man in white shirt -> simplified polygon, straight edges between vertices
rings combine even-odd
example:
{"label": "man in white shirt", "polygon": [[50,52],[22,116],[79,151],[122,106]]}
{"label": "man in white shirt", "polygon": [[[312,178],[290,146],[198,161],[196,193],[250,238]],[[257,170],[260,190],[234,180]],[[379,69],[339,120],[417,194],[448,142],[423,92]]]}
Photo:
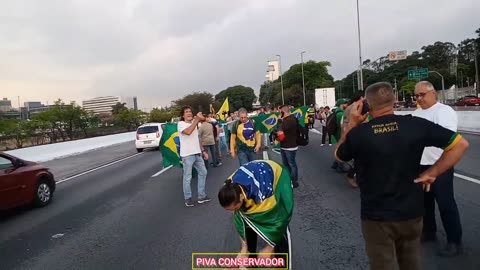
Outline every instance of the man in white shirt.
{"label": "man in white shirt", "polygon": [[[425,211],[422,242],[436,241],[435,202],[436,199],[438,205],[441,218],[447,237],[447,244],[445,248],[439,251],[438,255],[442,257],[451,257],[459,255],[463,252],[462,241],[462,228],[453,188],[454,168],[451,168],[443,174],[439,176],[432,186],[430,192],[425,192],[424,196],[425,202]],[[423,81],[416,84],[415,91],[415,95],[417,103],[420,107],[415,111],[413,115],[430,121],[456,132],[457,130],[458,120],[456,112],[449,106],[442,104],[437,101],[437,94],[432,84],[427,81]],[[425,147],[421,161],[421,166],[422,172],[432,166],[440,157],[443,153],[443,149],[432,147]]]}
{"label": "man in white shirt", "polygon": [[194,206],[192,198],[191,185],[192,173],[192,169],[195,168],[198,175],[198,203],[201,204],[211,200],[206,194],[205,187],[207,174],[207,170],[203,159],[208,160],[208,154],[205,150],[199,139],[199,134],[197,126],[199,122],[205,119],[202,113],[200,111],[194,118],[192,107],[186,106],[181,109],[181,120],[178,124],[178,130],[180,145],[180,157],[182,158],[183,166],[183,188],[185,204],[188,208]]}

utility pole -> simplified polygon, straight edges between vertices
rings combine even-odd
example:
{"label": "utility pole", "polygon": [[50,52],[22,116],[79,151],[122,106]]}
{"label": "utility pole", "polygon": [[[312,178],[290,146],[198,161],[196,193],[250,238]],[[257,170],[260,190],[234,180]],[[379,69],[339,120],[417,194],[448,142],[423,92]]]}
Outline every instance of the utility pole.
{"label": "utility pole", "polygon": [[359,67],[357,75],[358,77],[358,89],[359,91],[363,91],[363,74],[362,67],[363,65],[362,61],[361,42],[360,24],[359,11],[359,0],[357,0],[357,21],[358,33],[359,53]]}
{"label": "utility pole", "polygon": [[480,84],[478,72],[478,50],[476,45],[476,41],[475,40],[473,41],[474,47],[474,55],[475,71],[476,89],[476,94],[478,98],[479,92]]}
{"label": "utility pole", "polygon": [[304,106],[306,106],[306,97],[305,88],[304,71],[304,67],[303,54],[306,52],[304,51],[302,52],[301,53],[301,60],[302,76],[303,92]]}
{"label": "utility pole", "polygon": [[281,57],[280,55],[276,55],[279,59],[279,72],[281,83],[281,89],[282,101],[282,105],[285,105],[284,98],[283,80],[282,76],[281,61]]}

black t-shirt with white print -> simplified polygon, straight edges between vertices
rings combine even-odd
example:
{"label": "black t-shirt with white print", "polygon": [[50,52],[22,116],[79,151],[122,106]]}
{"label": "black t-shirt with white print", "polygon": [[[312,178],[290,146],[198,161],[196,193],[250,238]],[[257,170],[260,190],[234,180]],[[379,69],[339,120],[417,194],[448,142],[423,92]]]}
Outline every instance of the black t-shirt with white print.
{"label": "black t-shirt with white print", "polygon": [[420,163],[424,147],[433,146],[441,148],[448,152],[461,138],[459,134],[427,120],[409,115],[402,116],[398,115],[388,115],[376,118],[368,122],[354,128],[347,135],[346,140],[338,149],[336,154],[339,159],[346,161],[354,159],[356,173],[361,195],[361,219],[381,221],[399,221],[411,219],[423,216],[424,210],[423,185],[414,183],[420,172]]}

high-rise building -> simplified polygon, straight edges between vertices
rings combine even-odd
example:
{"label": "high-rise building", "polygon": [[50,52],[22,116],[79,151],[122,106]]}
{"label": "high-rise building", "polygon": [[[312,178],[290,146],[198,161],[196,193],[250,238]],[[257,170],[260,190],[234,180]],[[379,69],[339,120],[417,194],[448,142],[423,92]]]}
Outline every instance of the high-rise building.
{"label": "high-rise building", "polygon": [[279,62],[278,60],[272,60],[268,62],[268,64],[267,71],[265,77],[267,82],[272,82],[278,79],[280,75],[280,71]]}
{"label": "high-rise building", "polygon": [[85,110],[93,112],[95,114],[112,114],[112,107],[118,103],[125,103],[126,108],[134,108],[136,100],[136,98],[131,97],[109,96],[105,96],[103,97],[98,97],[91,99],[82,101],[82,106]]}
{"label": "high-rise building", "polygon": [[3,112],[11,111],[12,109],[12,105],[11,100],[6,99],[8,98],[2,98],[4,99],[0,100],[0,111],[5,111]]}

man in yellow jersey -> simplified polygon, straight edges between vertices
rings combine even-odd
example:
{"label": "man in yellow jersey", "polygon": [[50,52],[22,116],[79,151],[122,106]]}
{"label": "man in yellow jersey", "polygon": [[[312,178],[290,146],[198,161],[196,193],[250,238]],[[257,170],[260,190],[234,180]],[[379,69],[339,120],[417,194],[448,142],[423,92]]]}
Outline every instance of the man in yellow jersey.
{"label": "man in yellow jersey", "polygon": [[231,156],[235,159],[238,155],[240,166],[250,161],[255,160],[256,154],[260,149],[262,140],[261,139],[261,133],[255,128],[255,124],[252,120],[248,118],[248,114],[245,108],[241,108],[238,112],[239,120],[233,123],[231,134],[230,143]]}

